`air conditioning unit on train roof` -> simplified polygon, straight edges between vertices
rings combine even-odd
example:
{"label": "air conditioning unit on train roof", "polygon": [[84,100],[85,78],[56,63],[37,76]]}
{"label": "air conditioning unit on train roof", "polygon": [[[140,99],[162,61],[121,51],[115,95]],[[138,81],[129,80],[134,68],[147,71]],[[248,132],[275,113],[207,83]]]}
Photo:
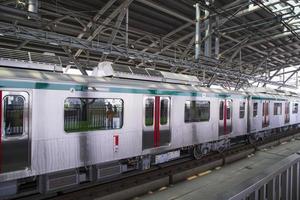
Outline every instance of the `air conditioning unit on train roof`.
{"label": "air conditioning unit on train roof", "polygon": [[246,92],[255,93],[270,94],[277,94],[279,93],[275,90],[271,88],[259,87],[250,87],[252,88],[248,88],[244,91]]}
{"label": "air conditioning unit on train roof", "polygon": [[152,69],[148,69],[140,68],[124,65],[114,64],[111,62],[100,62],[97,67],[95,67],[92,73],[92,76],[107,77],[111,77],[123,79],[129,79],[149,81],[161,82],[181,84],[196,85],[200,85],[201,83],[198,79],[197,77],[188,75],[172,73],[170,72],[165,72]]}

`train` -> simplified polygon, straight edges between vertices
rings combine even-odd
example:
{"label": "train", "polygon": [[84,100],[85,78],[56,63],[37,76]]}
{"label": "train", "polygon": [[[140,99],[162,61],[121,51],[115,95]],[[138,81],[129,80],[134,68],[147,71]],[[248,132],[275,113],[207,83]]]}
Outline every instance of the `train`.
{"label": "train", "polygon": [[68,188],[76,187],[82,183],[108,180],[121,174],[136,170],[146,170],[153,166],[179,158],[188,152],[198,159],[212,151],[222,151],[230,147],[234,141],[263,139],[277,130],[284,131],[298,126],[300,122],[299,113],[299,105],[300,99],[297,93],[279,90],[261,88],[245,91],[234,91],[201,87],[201,83],[196,77],[150,69],[137,68],[109,63],[95,67],[93,76],[73,75],[49,71],[4,67],[0,67],[0,136],[0,197],[15,196],[22,192],[24,185],[31,183],[39,193],[55,192]]}

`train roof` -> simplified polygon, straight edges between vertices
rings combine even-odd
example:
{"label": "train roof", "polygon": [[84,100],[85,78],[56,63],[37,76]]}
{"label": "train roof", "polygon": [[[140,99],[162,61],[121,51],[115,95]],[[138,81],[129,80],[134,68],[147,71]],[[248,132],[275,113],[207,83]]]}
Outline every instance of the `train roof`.
{"label": "train roof", "polygon": [[224,89],[207,88],[196,85],[179,84],[171,83],[149,81],[137,80],[124,79],[111,77],[98,77],[94,76],[74,75],[60,73],[54,72],[49,72],[32,70],[24,69],[13,69],[5,67],[0,67],[0,77],[1,81],[5,80],[24,81],[44,83],[58,83],[77,84],[85,86],[89,88],[93,87],[97,89],[102,90],[100,88],[112,86],[114,87],[129,88],[143,88],[157,90],[180,91],[190,92],[209,93],[215,93],[221,95],[230,95],[243,96],[245,97],[249,95],[253,96],[269,98],[283,98],[281,99],[293,98],[300,99],[298,94],[284,93],[285,92],[280,93],[279,91],[275,92],[271,90],[268,92],[266,91],[264,92],[257,88],[256,90],[254,89],[247,91],[232,91]]}

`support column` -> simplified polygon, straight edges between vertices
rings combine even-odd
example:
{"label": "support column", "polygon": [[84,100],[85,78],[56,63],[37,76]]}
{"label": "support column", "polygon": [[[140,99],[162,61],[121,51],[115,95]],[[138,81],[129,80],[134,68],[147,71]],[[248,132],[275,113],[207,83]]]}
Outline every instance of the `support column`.
{"label": "support column", "polygon": [[296,72],[296,86],[298,90],[299,79],[298,78],[298,72]]}
{"label": "support column", "polygon": [[125,46],[127,50],[128,48],[128,30],[129,16],[129,10],[127,6],[126,15],[126,31],[125,35],[126,33],[125,38]]}
{"label": "support column", "polygon": [[199,3],[197,3],[195,4],[196,12],[196,22],[195,39],[195,60],[198,61],[200,56],[201,43],[201,39],[200,24],[200,7]]}
{"label": "support column", "polygon": [[[204,48],[204,55],[207,57],[211,57],[211,49],[212,43],[211,39],[212,25],[211,21],[210,14],[209,10],[205,10],[205,39],[206,37]],[[209,6],[210,6],[210,1],[208,0],[206,0],[206,5]]]}
{"label": "support column", "polygon": [[218,14],[215,18],[216,22],[214,23],[216,24],[215,29],[216,30],[215,35],[215,58],[218,59],[219,59],[219,53],[220,41],[219,26],[219,17]]}

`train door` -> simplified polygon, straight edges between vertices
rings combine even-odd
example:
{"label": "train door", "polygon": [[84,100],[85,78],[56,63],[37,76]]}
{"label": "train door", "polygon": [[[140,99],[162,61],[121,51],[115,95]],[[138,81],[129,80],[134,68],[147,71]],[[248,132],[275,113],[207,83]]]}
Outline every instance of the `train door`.
{"label": "train door", "polygon": [[289,123],[290,121],[290,102],[285,102],[285,123]]}
{"label": "train door", "polygon": [[143,149],[153,148],[157,147],[169,145],[171,139],[170,122],[170,97],[153,96],[149,96],[144,98],[144,115],[143,113],[144,118],[143,133],[142,145]]}
{"label": "train door", "polygon": [[262,126],[263,128],[268,127],[270,122],[269,113],[269,106],[270,102],[268,101],[263,101],[262,104]]}
{"label": "train door", "polygon": [[230,134],[232,131],[232,100],[226,99],[220,101],[219,112],[219,136]]}
{"label": "train door", "polygon": [[1,135],[0,140],[0,173],[2,173],[20,170],[24,170],[30,166],[30,157],[29,134],[28,136],[29,129],[28,125],[29,121],[29,97],[28,93],[24,92],[8,91],[0,91],[0,100],[1,107],[0,114],[0,131]]}

